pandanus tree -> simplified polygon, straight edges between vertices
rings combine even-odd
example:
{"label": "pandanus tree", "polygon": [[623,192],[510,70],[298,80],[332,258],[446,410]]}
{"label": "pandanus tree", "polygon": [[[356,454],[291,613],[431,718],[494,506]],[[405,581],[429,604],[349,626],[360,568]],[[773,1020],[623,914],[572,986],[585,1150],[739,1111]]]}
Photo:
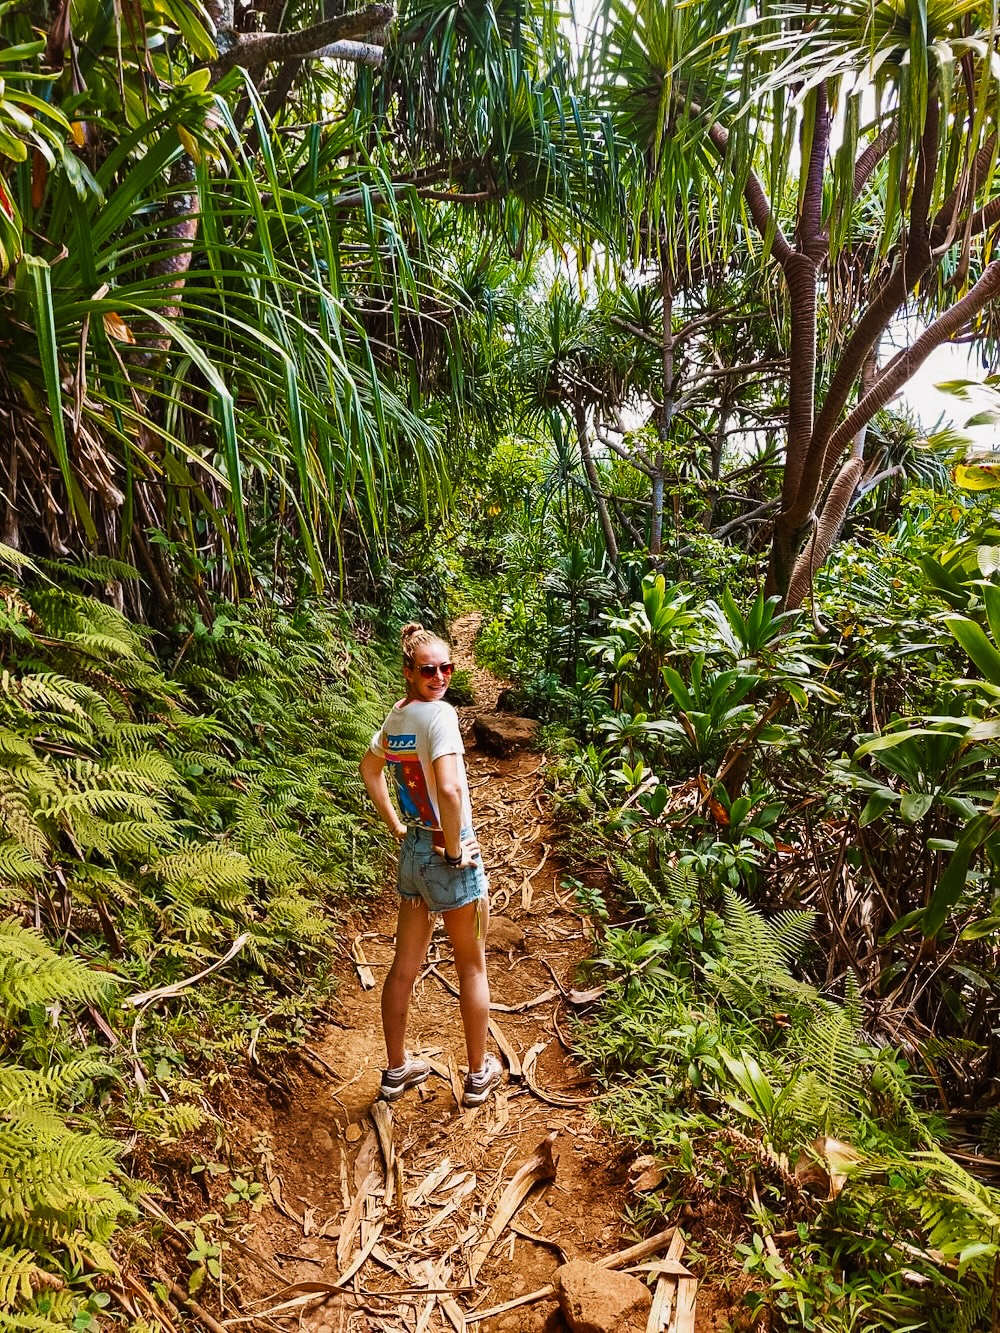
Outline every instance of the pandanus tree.
{"label": "pandanus tree", "polygon": [[641,87],[658,96],[654,143],[673,137],[700,163],[699,196],[710,188],[703,175],[707,153],[722,190],[721,219],[737,209],[756,238],[756,256],[782,282],[787,369],[783,472],[771,543],[767,588],[795,606],[836,539],[851,500],[880,468],[879,457],[865,457],[866,428],[938,346],[952,339],[981,337],[984,349],[994,349],[991,303],[1000,291],[1000,265],[993,257],[994,229],[1000,217],[995,181],[998,112],[996,15],[989,5],[963,0],[846,0],[822,6],[794,3],[749,5],[741,22],[727,6],[697,5],[707,19],[718,9],[719,35],[684,45],[654,46],[645,35],[658,25],[682,34],[686,7],[668,0],[609,1],[611,41],[605,47],[609,86],[621,101]]}
{"label": "pandanus tree", "polygon": [[[387,548],[394,503],[403,488],[428,515],[445,503],[465,434],[447,425],[452,405],[460,416],[483,398],[481,379],[462,370],[476,314],[441,213],[467,212],[483,256],[492,228],[501,227],[519,253],[534,241],[547,190],[558,196],[551,213],[579,218],[571,179],[600,173],[600,139],[561,102],[561,77],[542,53],[548,9],[491,25],[425,29],[419,14],[401,16],[402,44],[380,73],[358,82],[385,54],[374,41],[391,12],[387,6],[209,5],[172,0],[133,6],[120,34],[111,0],[89,0],[33,16],[26,10],[5,14],[0,139],[0,254],[8,279],[1,298],[0,465],[6,544],[41,554],[88,550],[136,565],[150,594],[125,579],[131,610],[150,604],[163,619],[177,614],[177,564],[207,613],[206,589],[229,595],[281,560],[285,542],[316,585]],[[425,95],[450,88],[449,61],[460,47],[467,101],[450,104],[451,125],[468,120],[475,158],[458,159],[436,133]],[[429,74],[405,104],[393,92],[414,44]],[[480,182],[467,200],[470,170]]]}
{"label": "pandanus tree", "polygon": [[[206,582],[229,594],[263,553],[253,548],[266,526],[249,520],[283,513],[296,531],[313,578],[320,585],[351,529],[369,542],[385,522],[377,478],[379,466],[413,467],[421,477],[442,471],[434,434],[379,374],[350,316],[341,273],[341,243],[317,197],[320,185],[343,188],[358,133],[349,116],[324,134],[279,136],[266,118],[257,86],[242,67],[259,33],[231,34],[198,5],[136,5],[122,34],[112,4],[61,5],[45,18],[47,39],[34,41],[27,12],[5,17],[5,37],[24,39],[5,53],[12,84],[45,88],[48,100],[21,129],[22,151],[0,142],[13,166],[9,194],[24,221],[27,252],[12,272],[0,303],[0,333],[9,349],[0,378],[5,435],[0,444],[6,543],[42,554],[90,551],[135,563],[150,593],[144,599],[130,580],[133,611],[145,602],[166,618],[177,612],[174,575],[179,561],[196,596]],[[352,228],[342,244],[377,248],[391,241],[392,221],[368,220]],[[258,132],[258,155],[247,152],[241,106]],[[304,46],[359,27],[305,30]],[[40,139],[55,117],[64,135]],[[294,108],[316,121],[303,93]],[[269,47],[279,70],[288,50]]]}
{"label": "pandanus tree", "polygon": [[640,546],[642,536],[619,505],[618,525],[612,510],[617,498],[609,493],[607,476],[599,467],[594,447],[603,422],[613,420],[635,394],[647,393],[657,371],[657,354],[644,341],[637,342],[613,323],[603,305],[583,298],[564,277],[551,284],[545,301],[525,306],[515,330],[515,365],[520,388],[522,421],[543,422],[554,442],[573,435],[585,485],[596,509],[606,555],[621,593],[624,589],[619,563],[618,527],[623,524]]}

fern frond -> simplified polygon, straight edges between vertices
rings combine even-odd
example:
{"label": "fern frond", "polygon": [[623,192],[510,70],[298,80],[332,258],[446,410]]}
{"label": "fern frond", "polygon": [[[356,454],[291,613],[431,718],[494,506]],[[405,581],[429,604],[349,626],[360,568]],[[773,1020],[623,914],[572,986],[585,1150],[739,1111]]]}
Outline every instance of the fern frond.
{"label": "fern frond", "polygon": [[19,690],[31,708],[36,711],[72,714],[81,723],[88,722],[87,714],[75,697],[77,683],[53,672],[23,675],[18,682]]}
{"label": "fern frond", "polygon": [[113,982],[109,974],[94,972],[75,959],[57,954],[38,933],[25,927],[13,917],[0,922],[0,1009],[9,1016],[34,1004],[46,1004],[56,1000],[82,1000],[93,1002],[100,998]]}
{"label": "fern frond", "polygon": [[178,836],[176,824],[168,820],[134,820],[126,819],[108,820],[91,817],[85,812],[77,810],[74,817],[73,834],[81,848],[110,856],[155,856],[176,843]]}
{"label": "fern frond", "polygon": [[14,841],[6,840],[0,842],[0,881],[19,883],[40,877],[45,871],[45,866],[41,861],[32,856],[22,844]]}
{"label": "fern frond", "polygon": [[37,1262],[37,1258],[32,1252],[22,1249],[12,1249],[0,1245],[0,1306],[7,1309],[28,1303],[34,1296],[34,1283],[40,1271]]}
{"label": "fern frond", "polygon": [[113,1079],[117,1077],[114,1067],[103,1060],[88,1056],[79,1056],[42,1070],[31,1070],[18,1065],[0,1064],[0,1109],[5,1116],[15,1112],[22,1116],[32,1107],[45,1107],[78,1090],[83,1084],[97,1080]]}
{"label": "fern frond", "polygon": [[48,634],[103,662],[109,658],[132,659],[152,668],[147,646],[148,631],[134,624],[108,604],[66,589],[33,590],[30,596],[31,605],[44,624]]}
{"label": "fern frond", "polygon": [[725,954],[711,974],[711,981],[729,1002],[742,1009],[759,1010],[772,1006],[777,998],[784,1004],[796,1001],[810,1007],[817,1001],[818,995],[814,988],[796,979],[789,970],[790,951],[795,945],[798,955],[809,937],[815,918],[812,912],[783,913],[773,921],[767,919],[732,891],[726,890],[724,894],[724,939]]}
{"label": "fern frond", "polygon": [[0,1311],[0,1333],[66,1333],[67,1324],[53,1319],[37,1312],[24,1310],[15,1313]]}
{"label": "fern frond", "polygon": [[790,1035],[790,1048],[798,1047],[801,1053],[796,1068],[796,1078],[789,1104],[813,1132],[840,1134],[857,1119],[857,1107],[864,1105],[870,1054],[859,1047],[858,1013],[856,1007],[821,1001],[814,1018],[804,1029]]}
{"label": "fern frond", "polygon": [[83,581],[105,583],[120,580],[139,580],[141,576],[138,570],[127,562],[103,555],[88,555],[79,556],[71,560],[57,560],[39,557],[37,562],[40,568],[49,570],[59,581],[67,577]]}
{"label": "fern frond", "polygon": [[191,845],[170,855],[158,857],[150,867],[151,872],[167,884],[196,882],[217,891],[229,888],[246,888],[251,878],[251,867],[245,855],[213,845]]}

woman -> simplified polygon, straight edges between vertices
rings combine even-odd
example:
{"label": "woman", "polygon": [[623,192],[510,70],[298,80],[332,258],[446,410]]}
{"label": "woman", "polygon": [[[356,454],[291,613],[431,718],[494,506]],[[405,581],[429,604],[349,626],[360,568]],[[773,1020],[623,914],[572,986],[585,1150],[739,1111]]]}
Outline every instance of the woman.
{"label": "woman", "polygon": [[[455,709],[443,700],[453,671],[447,643],[415,622],[402,629],[401,640],[406,696],[395,704],[361,763],[360,773],[380,816],[401,843],[397,883],[400,895],[394,959],[384,984],[381,1003],[387,1058],[380,1089],[381,1098],[392,1102],[430,1075],[429,1063],[408,1054],[404,1043],[412,987],[424,962],[433,927],[433,914],[440,912],[454,952],[469,1070],[464,1083],[463,1106],[480,1106],[499,1083],[503,1072],[498,1060],[486,1050],[490,997],[485,958],[488,911],[487,882],[473,828],[462,741]],[[393,805],[386,780],[386,764],[391,765],[402,819]]]}

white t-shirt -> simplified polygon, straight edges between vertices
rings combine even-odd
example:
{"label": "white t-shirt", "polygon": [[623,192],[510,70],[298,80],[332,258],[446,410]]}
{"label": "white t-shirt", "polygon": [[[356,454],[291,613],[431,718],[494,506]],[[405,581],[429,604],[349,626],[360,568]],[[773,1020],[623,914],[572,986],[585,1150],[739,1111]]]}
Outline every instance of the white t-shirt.
{"label": "white t-shirt", "polygon": [[472,830],[471,805],[463,757],[464,747],[455,710],[446,701],[413,701],[396,704],[371,742],[371,750],[390,765],[394,774],[400,811],[404,821],[432,829],[440,829],[440,814],[433,762],[448,753],[456,755],[462,807],[462,830]]}

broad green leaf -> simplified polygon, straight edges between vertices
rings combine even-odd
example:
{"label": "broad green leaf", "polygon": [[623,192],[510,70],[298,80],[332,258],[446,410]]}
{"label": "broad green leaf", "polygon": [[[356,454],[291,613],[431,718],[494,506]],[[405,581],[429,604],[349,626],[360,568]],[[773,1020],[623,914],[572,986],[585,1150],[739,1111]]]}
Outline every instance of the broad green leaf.
{"label": "broad green leaf", "polygon": [[996,685],[1000,685],[1000,652],[977,623],[964,617],[949,616],[944,619],[947,627],[987,680]]}
{"label": "broad green leaf", "polygon": [[969,867],[973,857],[987,840],[996,824],[996,817],[983,813],[970,822],[960,836],[955,850],[933,892],[929,903],[923,914],[922,925],[923,933],[926,938],[934,938],[944,925],[951,911],[959,901],[965,889]]}
{"label": "broad green leaf", "polygon": [[878,818],[895,803],[896,795],[889,789],[884,789],[871,795],[859,818],[859,823],[863,828]]}
{"label": "broad green leaf", "polygon": [[932,793],[908,792],[901,797],[900,804],[900,815],[908,823],[915,823],[926,815],[934,803],[934,797]]}
{"label": "broad green leaf", "polygon": [[989,916],[973,922],[964,927],[959,936],[960,940],[978,940],[994,934],[1000,931],[1000,916]]}

